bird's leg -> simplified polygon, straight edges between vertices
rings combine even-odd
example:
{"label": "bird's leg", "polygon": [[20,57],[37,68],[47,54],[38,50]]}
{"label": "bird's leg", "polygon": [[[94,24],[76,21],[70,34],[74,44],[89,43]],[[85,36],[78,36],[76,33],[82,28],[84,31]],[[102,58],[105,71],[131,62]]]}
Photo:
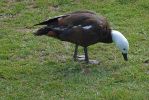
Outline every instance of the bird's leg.
{"label": "bird's leg", "polygon": [[77,43],[75,46],[74,54],[73,57],[76,62],[77,59],[78,47]]}
{"label": "bird's leg", "polygon": [[84,47],[85,59],[86,63],[89,63],[88,52],[87,47]]}

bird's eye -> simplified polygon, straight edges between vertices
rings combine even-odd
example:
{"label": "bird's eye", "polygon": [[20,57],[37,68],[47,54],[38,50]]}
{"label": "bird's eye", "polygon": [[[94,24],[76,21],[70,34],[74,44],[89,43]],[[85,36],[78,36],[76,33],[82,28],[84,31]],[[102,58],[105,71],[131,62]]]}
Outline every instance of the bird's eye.
{"label": "bird's eye", "polygon": [[124,51],[127,49],[123,48]]}

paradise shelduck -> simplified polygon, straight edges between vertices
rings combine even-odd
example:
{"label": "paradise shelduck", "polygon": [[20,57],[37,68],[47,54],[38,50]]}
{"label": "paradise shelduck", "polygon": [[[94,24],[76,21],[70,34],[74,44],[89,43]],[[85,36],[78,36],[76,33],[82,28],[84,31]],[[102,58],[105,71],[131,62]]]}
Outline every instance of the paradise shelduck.
{"label": "paradise shelduck", "polygon": [[99,42],[106,43],[110,43],[115,42],[116,45],[122,53],[123,56],[125,61],[127,61],[128,60],[127,55],[129,47],[129,44],[127,40],[119,31],[113,30],[111,28],[107,20],[102,16],[100,16],[93,12],[89,11],[77,11],[70,13],[52,18],[46,21],[40,23],[35,25],[47,25],[43,27],[33,34],[37,36],[45,35],[56,38],[60,40],[70,42],[76,44],[73,57],[75,61],[77,58],[78,46],[80,46],[84,47],[85,59],[85,60],[87,63],[89,62],[88,53],[87,47],[91,45]]}

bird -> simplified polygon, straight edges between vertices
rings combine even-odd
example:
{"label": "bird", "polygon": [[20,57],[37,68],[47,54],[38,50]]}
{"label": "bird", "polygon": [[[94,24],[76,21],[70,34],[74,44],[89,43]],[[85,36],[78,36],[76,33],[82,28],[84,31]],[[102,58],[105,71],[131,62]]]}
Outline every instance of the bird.
{"label": "bird", "polygon": [[35,36],[40,36],[44,35],[58,39],[62,41],[70,42],[71,43],[75,44],[74,55],[73,53],[73,58],[76,62],[78,55],[78,46],[79,46],[83,47],[84,53],[84,57],[85,55],[84,61],[87,63],[89,63],[88,51],[88,47],[91,45],[98,43],[113,43],[113,41],[116,45],[116,46],[121,52],[125,61],[129,61],[128,60],[129,42],[128,41],[122,33],[116,30],[112,29],[109,23],[105,17],[101,15],[99,15],[95,12],[91,11],[72,11],[74,12],[67,13],[63,15],[57,16],[44,21],[34,25],[34,26],[41,25],[44,27],[40,28],[35,32],[34,33]]}

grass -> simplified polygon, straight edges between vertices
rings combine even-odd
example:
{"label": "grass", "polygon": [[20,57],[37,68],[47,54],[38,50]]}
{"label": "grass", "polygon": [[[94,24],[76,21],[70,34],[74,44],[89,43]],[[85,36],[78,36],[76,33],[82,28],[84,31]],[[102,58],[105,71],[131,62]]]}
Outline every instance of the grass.
{"label": "grass", "polygon": [[[116,100],[148,100],[149,98],[149,32],[148,24],[149,26],[149,1],[147,0],[78,0],[0,0],[0,44],[0,99],[3,100],[50,100],[62,99],[71,100]],[[89,54],[90,58],[99,60],[101,63],[98,65],[88,65],[73,61],[72,56],[74,45],[51,38],[45,36],[41,37],[36,37],[32,35],[32,32],[38,28],[36,27],[31,27],[35,24],[51,17],[76,10],[92,10],[107,17],[112,27],[122,32],[126,36],[130,44],[129,59],[128,63],[124,61],[121,54],[117,49],[114,44],[105,44],[99,43],[89,47]],[[80,47],[80,53],[82,50]]]}

